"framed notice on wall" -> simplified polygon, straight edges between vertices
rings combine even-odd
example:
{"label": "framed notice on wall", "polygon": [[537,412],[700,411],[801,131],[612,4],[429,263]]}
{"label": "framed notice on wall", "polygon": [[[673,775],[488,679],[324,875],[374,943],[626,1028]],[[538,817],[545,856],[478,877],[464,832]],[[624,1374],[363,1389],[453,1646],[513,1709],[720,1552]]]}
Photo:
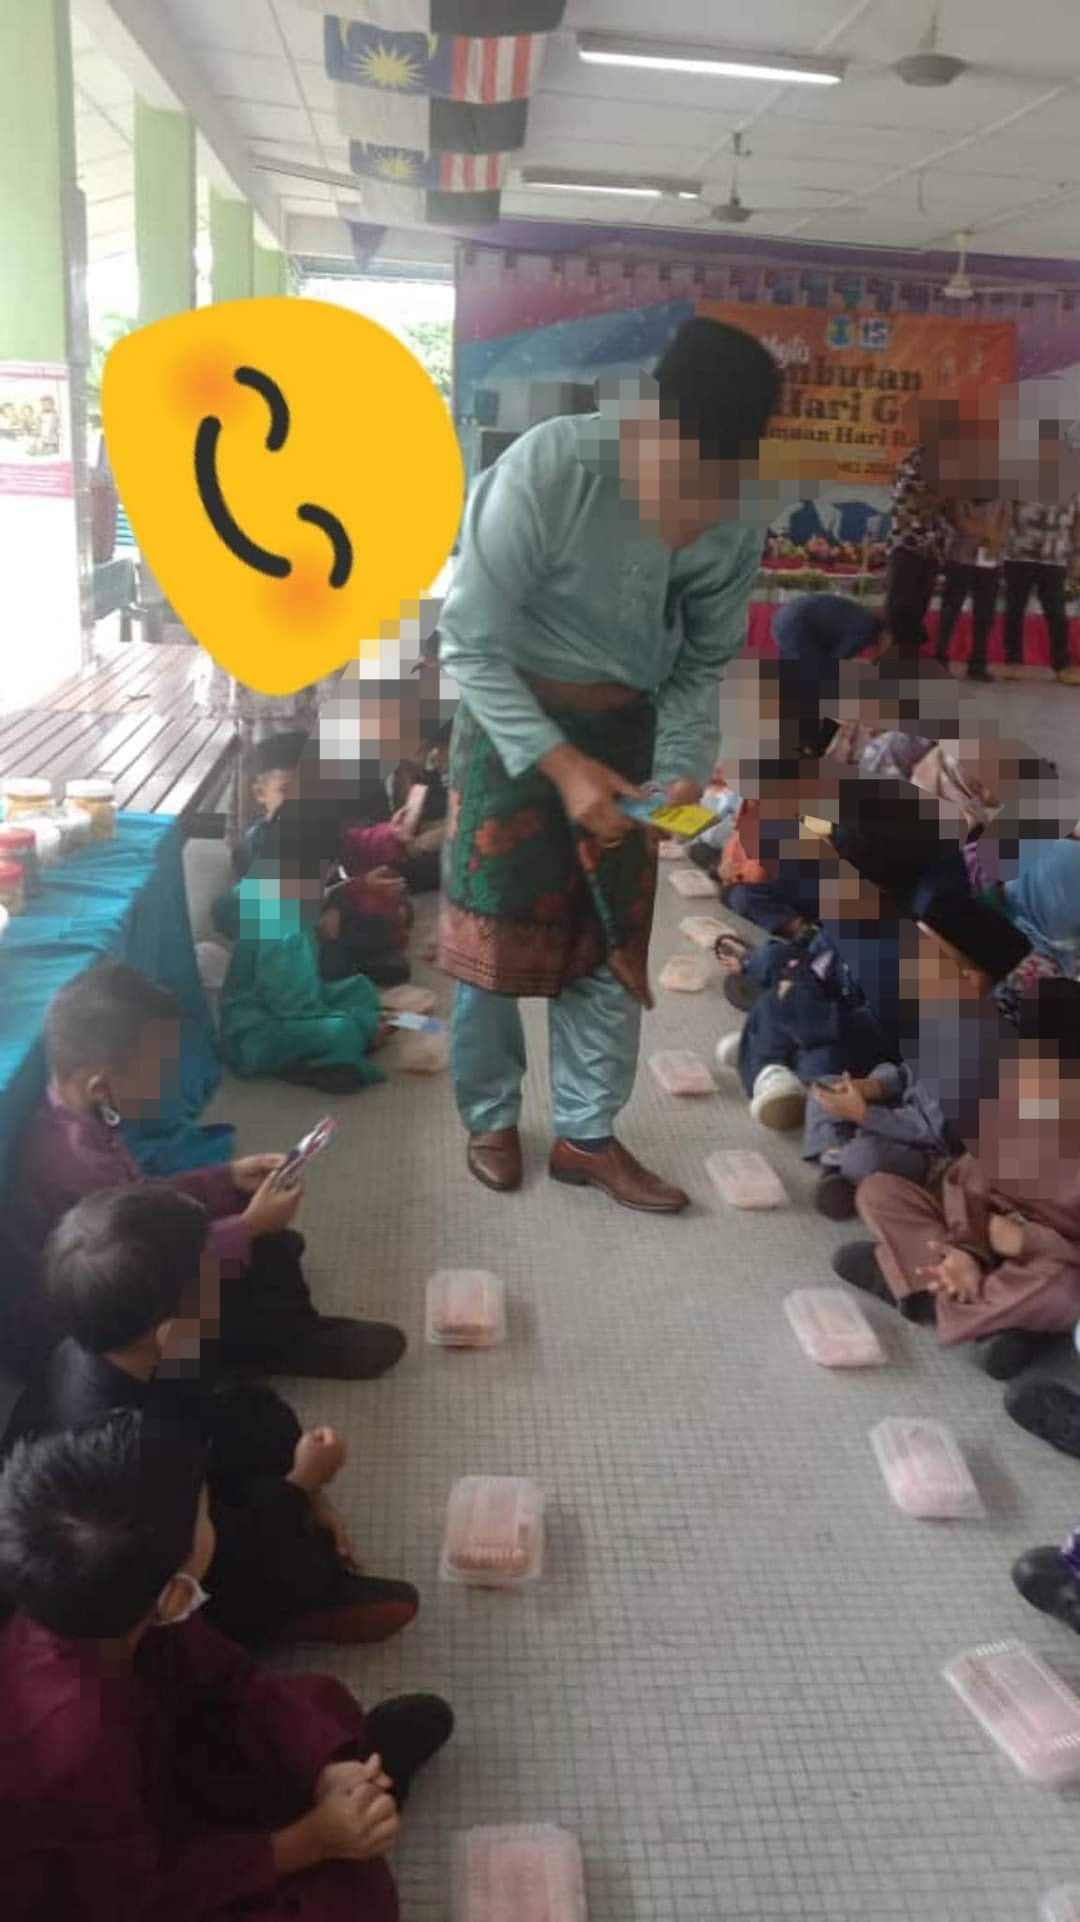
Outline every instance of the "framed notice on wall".
{"label": "framed notice on wall", "polygon": [[0,362],[0,495],[72,498],[74,493],[70,377],[65,363]]}

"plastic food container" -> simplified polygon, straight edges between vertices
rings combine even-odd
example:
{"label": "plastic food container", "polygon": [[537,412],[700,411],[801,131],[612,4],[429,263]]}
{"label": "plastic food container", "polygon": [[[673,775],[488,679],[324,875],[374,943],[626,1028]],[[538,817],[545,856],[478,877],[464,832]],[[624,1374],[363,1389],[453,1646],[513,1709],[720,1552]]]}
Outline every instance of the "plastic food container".
{"label": "plastic food container", "polygon": [[0,863],[16,862],[22,870],[24,897],[40,892],[40,872],[35,832],[33,828],[24,824],[29,817],[23,817],[19,823],[0,823]]}
{"label": "plastic food container", "polygon": [[819,1365],[828,1368],[859,1368],[883,1365],[885,1358],[878,1336],[857,1302],[842,1288],[823,1287],[797,1290],[788,1296],[784,1304],[785,1312],[798,1342],[809,1358]]}
{"label": "plastic food container", "polygon": [[544,1502],[540,1489],[530,1480],[511,1477],[465,1477],[455,1484],[450,1494],[440,1574],[444,1580],[477,1586],[509,1588],[535,1580],[541,1571],[544,1546]]}
{"label": "plastic food container", "polygon": [[411,984],[404,984],[385,991],[380,998],[382,1007],[393,1012],[408,1012],[427,1015],[434,1013],[437,998],[431,989]]}
{"label": "plastic food container", "polygon": [[90,839],[104,842],[114,837],[116,830],[116,804],[113,783],[108,780],[77,780],[66,782],[65,801],[86,812],[90,817]]}
{"label": "plastic food container", "polygon": [[61,837],[60,855],[62,859],[89,846],[92,828],[91,818],[87,810],[65,800],[63,807],[57,809],[51,817],[59,829]]}
{"label": "plastic food container", "polygon": [[583,1863],[579,1843],[568,1831],[550,1825],[539,1824],[471,1829],[458,1835],[454,1844],[452,1922],[587,1922]]}
{"label": "plastic food container", "polygon": [[706,1169],[721,1199],[729,1206],[741,1209],[766,1209],[785,1205],[788,1200],[787,1192],[772,1167],[757,1151],[716,1151],[706,1160]]}
{"label": "plastic food container", "polygon": [[670,884],[685,898],[718,898],[716,884],[701,870],[692,866],[674,870],[669,876]]}
{"label": "plastic food container", "polygon": [[661,971],[659,977],[659,984],[668,991],[691,993],[701,992],[706,986],[709,978],[709,968],[701,958],[687,955],[678,955],[670,958]]}
{"label": "plastic food container", "polygon": [[25,909],[24,869],[20,860],[0,858],[0,906],[3,906],[9,916],[20,915]]}
{"label": "plastic food container", "polygon": [[34,833],[38,863],[40,867],[52,866],[60,859],[62,851],[62,837],[60,829],[55,820],[48,815],[27,813],[19,816],[17,826]]}
{"label": "plastic food container", "polygon": [[445,1071],[449,1065],[449,1034],[444,1031],[436,1033],[421,1033],[402,1031],[398,1039],[398,1064],[403,1071],[414,1074],[433,1074]]}
{"label": "plastic food container", "polygon": [[910,1418],[886,1418],[872,1430],[869,1438],[892,1500],[905,1514],[924,1519],[976,1519],[984,1513],[976,1485],[962,1453],[949,1427],[936,1421]]}
{"label": "plastic food container", "polygon": [[674,1096],[696,1096],[711,1095],[716,1092],[716,1085],[706,1064],[691,1051],[672,1050],[658,1052],[650,1057],[649,1066],[660,1087],[667,1093]]}
{"label": "plastic food container", "polygon": [[943,1669],[944,1678],[1025,1778],[1046,1785],[1061,1785],[1080,1777],[1080,1700],[1033,1652],[1018,1640],[981,1646],[955,1657]]}
{"label": "plastic food container", "polygon": [[718,938],[729,931],[726,925],[718,919],[708,916],[688,916],[679,922],[680,932],[697,945],[712,951]]}
{"label": "plastic food container", "polygon": [[506,1337],[505,1287],[501,1280],[487,1271],[441,1270],[428,1281],[426,1337],[429,1343],[443,1347],[475,1349],[499,1345]]}
{"label": "plastic food container", "polygon": [[1040,1922],[1080,1922],[1080,1882],[1063,1886],[1049,1893],[1042,1898],[1039,1910]]}
{"label": "plastic food container", "polygon": [[681,861],[684,857],[684,845],[674,840],[665,840],[660,843],[658,849],[658,858],[663,861]]}
{"label": "plastic food container", "polygon": [[53,783],[44,779],[12,779],[4,781],[2,790],[5,822],[11,823],[28,813],[38,814],[48,809],[53,803]]}

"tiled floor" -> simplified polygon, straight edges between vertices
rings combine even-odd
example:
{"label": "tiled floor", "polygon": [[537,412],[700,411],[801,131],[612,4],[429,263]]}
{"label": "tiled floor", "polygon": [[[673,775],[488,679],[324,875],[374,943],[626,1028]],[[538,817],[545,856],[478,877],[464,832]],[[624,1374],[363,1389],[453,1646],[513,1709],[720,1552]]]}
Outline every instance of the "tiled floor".
{"label": "tiled floor", "polygon": [[[947,1355],[884,1308],[871,1312],[888,1351],[888,1368],[848,1377],[817,1370],[796,1348],[781,1309],[790,1287],[827,1279],[835,1231],[808,1208],[811,1182],[789,1142],[759,1138],[790,1188],[791,1207],[768,1217],[727,1213],[711,1195],[702,1164],[712,1147],[752,1145],[744,1104],[732,1085],[696,1104],[663,1097],[644,1068],[623,1130],[629,1145],[692,1189],[694,1210],[678,1221],[651,1221],[546,1180],[546,1080],[540,1009],[529,1009],[534,1068],[526,1111],[529,1182],[521,1196],[497,1199],[466,1178],[448,1079],[392,1082],[337,1106],[342,1135],[312,1172],[304,1217],[316,1294],[327,1307],[391,1315],[410,1332],[410,1353],[391,1377],[352,1389],[289,1384],[301,1413],[340,1424],[352,1446],[341,1494],[370,1568],[413,1578],[425,1593],[418,1624],[385,1649],[294,1658],[301,1667],[333,1666],[368,1702],[403,1688],[435,1687],[454,1702],[458,1735],[415,1792],[397,1862],[406,1922],[447,1922],[451,1835],[469,1823],[553,1819],[576,1831],[586,1853],[590,1922],[1032,1922],[1040,1892],[1080,1876],[1078,1800],[1026,1785],[994,1751],[939,1676],[946,1658],[980,1641],[1019,1634],[1080,1685],[1080,1643],[1023,1604],[1009,1583],[1009,1562],[1027,1545],[1060,1537],[1080,1510],[1080,1472],[1005,1420],[998,1391],[965,1353]],[[475,1470],[535,1475],[550,1499],[548,1559],[541,1583],[519,1595],[457,1590],[436,1579],[442,1522],[451,1481]],[[879,1417],[910,1412],[946,1416],[970,1456],[989,1510],[983,1522],[935,1526],[907,1520],[888,1503],[866,1436]],[[422,1343],[424,1282],[437,1265],[484,1265],[505,1276],[512,1298],[510,1343],[489,1354],[445,1354]],[[277,1086],[227,1091],[246,1148],[283,1145],[321,1112],[320,1098]],[[734,1020],[715,986],[701,997],[666,996],[646,1025],[645,1051],[682,1044],[707,1055]],[[681,902],[664,879],[653,972],[677,946]]]}

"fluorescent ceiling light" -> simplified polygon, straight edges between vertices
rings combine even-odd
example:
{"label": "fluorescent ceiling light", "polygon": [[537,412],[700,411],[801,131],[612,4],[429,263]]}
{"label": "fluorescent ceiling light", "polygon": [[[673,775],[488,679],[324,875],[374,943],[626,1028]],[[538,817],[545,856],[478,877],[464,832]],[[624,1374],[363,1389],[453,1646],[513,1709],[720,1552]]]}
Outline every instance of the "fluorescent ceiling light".
{"label": "fluorescent ceiling light", "polygon": [[697,43],[653,40],[609,33],[584,31],[577,35],[578,53],[583,60],[596,64],[743,79],[826,86],[838,84],[844,77],[844,63],[822,61],[810,56],[791,56],[744,49],[723,49]]}
{"label": "fluorescent ceiling light", "polygon": [[532,166],[521,169],[520,178],[523,185],[540,190],[551,190],[654,199],[673,197],[682,200],[698,200],[701,195],[701,183],[670,179],[613,175],[568,169]]}

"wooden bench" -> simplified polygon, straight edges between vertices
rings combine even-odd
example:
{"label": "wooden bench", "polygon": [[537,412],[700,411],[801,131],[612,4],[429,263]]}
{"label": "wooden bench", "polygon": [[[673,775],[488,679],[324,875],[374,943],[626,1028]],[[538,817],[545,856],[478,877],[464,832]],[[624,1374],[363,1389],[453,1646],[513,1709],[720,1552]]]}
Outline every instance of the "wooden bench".
{"label": "wooden bench", "polygon": [[0,715],[0,777],[48,777],[60,792],[66,779],[110,778],[120,809],[179,816],[190,831],[221,831],[217,804],[234,769],[238,738],[232,721],[206,718],[193,708],[191,682],[199,654],[194,647],[131,644],[63,684],[39,707]]}

